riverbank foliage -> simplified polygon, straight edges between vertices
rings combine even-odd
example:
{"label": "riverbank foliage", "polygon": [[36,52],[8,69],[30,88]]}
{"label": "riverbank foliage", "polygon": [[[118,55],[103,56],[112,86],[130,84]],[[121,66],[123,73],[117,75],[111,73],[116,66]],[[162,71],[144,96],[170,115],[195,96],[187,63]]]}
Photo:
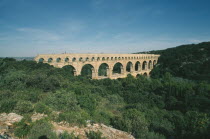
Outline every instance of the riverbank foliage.
{"label": "riverbank foliage", "polygon": [[[82,76],[74,77],[68,70],[68,68],[55,68],[47,64],[41,63],[37,63],[33,61],[19,61],[9,58],[0,59],[0,113],[7,112],[15,112],[26,117],[35,112],[48,114],[50,120],[58,122],[65,121],[73,125],[85,126],[87,120],[93,122],[106,124],[118,129],[129,132],[137,138],[143,139],[144,138],[170,138],[183,139],[210,138],[210,84],[205,79],[201,81],[188,80],[180,77],[176,77],[168,72],[159,72],[162,77],[149,78],[142,76],[135,78],[130,75],[126,78],[114,80],[107,79],[99,80],[92,80]],[[24,136],[31,136],[34,129],[39,129],[39,125],[25,128],[24,120],[20,125],[24,127]],[[157,66],[154,72],[158,73],[158,64]],[[164,66],[159,62],[159,66]],[[54,113],[59,111],[59,115]],[[208,71],[206,76],[210,75]],[[50,136],[54,136],[53,132]],[[160,61],[165,61],[160,58]]]}

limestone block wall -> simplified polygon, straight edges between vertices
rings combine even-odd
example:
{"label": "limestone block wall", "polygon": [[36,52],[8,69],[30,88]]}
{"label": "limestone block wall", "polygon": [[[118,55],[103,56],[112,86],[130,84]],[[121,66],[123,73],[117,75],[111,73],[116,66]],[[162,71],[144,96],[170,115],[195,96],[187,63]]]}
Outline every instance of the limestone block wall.
{"label": "limestone block wall", "polygon": [[[158,59],[160,55],[150,54],[39,54],[41,55],[37,55],[34,59],[35,61],[40,62],[47,63],[54,66],[54,67],[61,68],[65,66],[70,65],[74,68],[74,75],[77,76],[81,74],[82,67],[88,64],[92,66],[92,78],[95,79],[99,79],[108,78],[112,79],[123,78],[130,74],[136,77],[139,74],[149,76],[150,73],[153,68],[157,63]],[[100,65],[104,63],[107,64],[107,76],[98,76],[98,73]],[[116,63],[121,63],[121,73],[119,74],[113,73],[113,69]],[[126,67],[129,62],[130,64],[130,72],[126,71]]]}

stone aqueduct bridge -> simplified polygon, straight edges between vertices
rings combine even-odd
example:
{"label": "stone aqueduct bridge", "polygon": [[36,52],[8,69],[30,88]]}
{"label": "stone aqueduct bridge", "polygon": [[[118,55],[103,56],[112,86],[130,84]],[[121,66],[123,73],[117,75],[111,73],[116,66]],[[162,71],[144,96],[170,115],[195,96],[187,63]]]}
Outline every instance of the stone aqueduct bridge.
{"label": "stone aqueduct bridge", "polygon": [[[37,55],[34,59],[35,61],[40,62],[47,63],[54,66],[54,67],[61,68],[68,65],[72,66],[74,70],[74,75],[76,76],[80,75],[82,70],[83,66],[87,65],[91,65],[92,75],[92,79],[100,79],[107,78],[114,79],[127,77],[128,74],[130,74],[136,77],[136,76],[140,74],[141,75],[149,76],[151,71],[156,64],[160,55],[150,54],[39,54],[41,55]],[[100,67],[103,64],[107,65],[106,66],[106,76],[99,76],[98,72]],[[120,65],[120,72],[118,73],[113,72],[113,70],[116,65],[116,64]]]}

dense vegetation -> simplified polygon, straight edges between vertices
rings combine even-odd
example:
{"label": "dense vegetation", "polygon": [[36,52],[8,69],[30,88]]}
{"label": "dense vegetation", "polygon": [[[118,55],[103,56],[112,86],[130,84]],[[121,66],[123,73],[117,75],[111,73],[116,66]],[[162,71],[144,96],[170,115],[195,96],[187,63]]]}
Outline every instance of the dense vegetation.
{"label": "dense vegetation", "polygon": [[[112,126],[118,129],[132,133],[137,138],[157,139],[170,138],[183,139],[187,138],[191,139],[196,138],[210,138],[210,84],[204,81],[209,79],[209,71],[205,71],[209,68],[209,59],[204,61],[199,65],[187,63],[183,68],[187,70],[191,66],[196,67],[193,73],[196,73],[196,77],[191,73],[185,73],[185,70],[181,69],[179,61],[184,62],[184,57],[190,60],[197,59],[198,56],[206,59],[209,54],[209,43],[196,45],[189,46],[189,51],[187,46],[183,46],[162,51],[158,51],[162,54],[159,61],[159,65],[154,69],[153,74],[154,78],[149,78],[141,76],[135,78],[130,75],[127,78],[114,80],[107,79],[99,80],[91,80],[83,76],[73,77],[68,67],[60,68],[55,68],[47,64],[39,63],[32,61],[16,61],[10,58],[0,59],[0,113],[5,112],[15,112],[24,115],[24,119],[16,125],[15,135],[21,137],[28,136],[28,137],[44,135],[53,138],[78,138],[67,134],[66,133],[58,137],[51,131],[51,126],[48,120],[57,121],[66,121],[73,125],[85,126],[87,120]],[[47,114],[49,117],[40,122],[31,123],[29,116],[35,112]],[[88,136],[100,136],[100,133],[89,133]],[[196,81],[184,79],[185,77],[189,79],[198,79],[201,81]],[[166,51],[173,51],[167,57]],[[191,54],[191,58],[187,57]]]}
{"label": "dense vegetation", "polygon": [[180,77],[192,80],[197,80],[201,81],[204,80],[209,82],[210,84],[210,42],[202,42],[204,43],[196,44],[184,45],[173,48],[169,48],[165,50],[154,51],[148,52],[150,53],[157,54],[161,54],[161,57],[160,57],[158,62],[159,66],[154,70],[153,71],[153,77],[154,77],[158,78],[163,76],[165,72],[170,72],[173,76]]}

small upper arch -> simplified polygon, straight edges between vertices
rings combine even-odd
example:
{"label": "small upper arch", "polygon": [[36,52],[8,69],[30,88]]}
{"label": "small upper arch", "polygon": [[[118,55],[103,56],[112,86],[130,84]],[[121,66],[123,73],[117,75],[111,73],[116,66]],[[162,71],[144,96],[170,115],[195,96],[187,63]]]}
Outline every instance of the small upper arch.
{"label": "small upper arch", "polygon": [[85,57],[87,58],[84,60],[89,61],[89,57]]}
{"label": "small upper arch", "polygon": [[76,58],[74,56],[72,59],[72,62],[75,62],[76,60]]}
{"label": "small upper arch", "polygon": [[48,63],[51,63],[53,60],[53,58],[49,58],[48,61]]}
{"label": "small upper arch", "polygon": [[65,62],[69,62],[69,58],[67,56],[65,59]]}
{"label": "small upper arch", "polygon": [[44,62],[44,58],[40,58],[38,61],[39,63],[43,63]]}
{"label": "small upper arch", "polygon": [[61,62],[61,58],[60,57],[56,59],[56,62]]}
{"label": "small upper arch", "polygon": [[81,57],[80,56],[79,61],[82,61],[84,59]]}

